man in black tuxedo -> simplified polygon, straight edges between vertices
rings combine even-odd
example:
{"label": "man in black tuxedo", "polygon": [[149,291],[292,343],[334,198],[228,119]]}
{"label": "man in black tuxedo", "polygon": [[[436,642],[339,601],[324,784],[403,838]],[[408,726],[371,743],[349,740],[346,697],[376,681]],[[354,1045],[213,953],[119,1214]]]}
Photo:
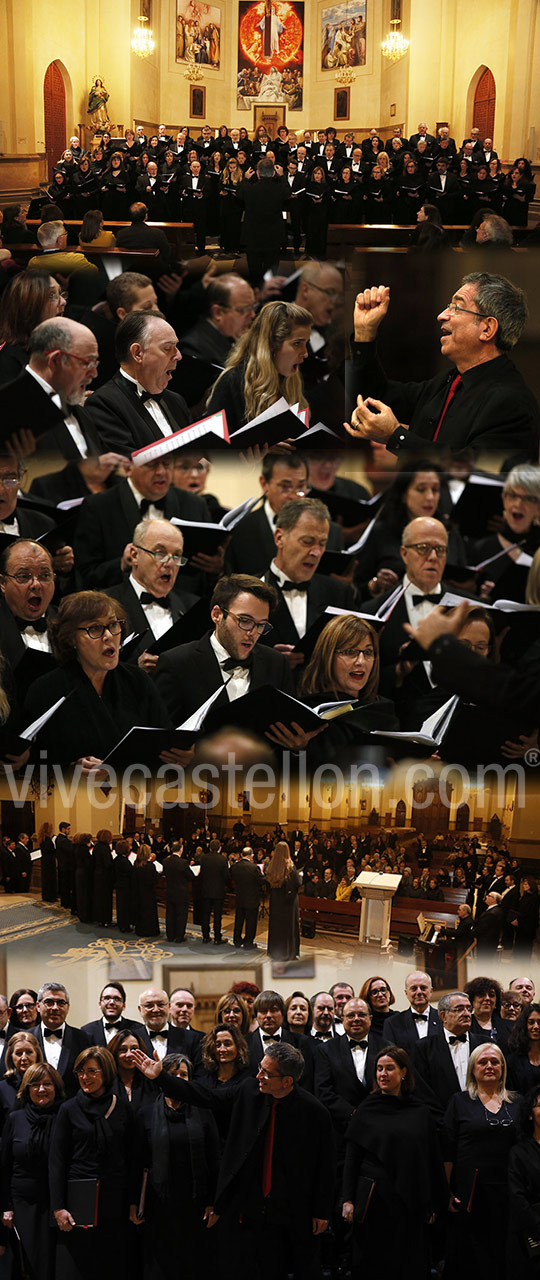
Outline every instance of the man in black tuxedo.
{"label": "man in black tuxedo", "polygon": [[90,1044],[107,1047],[109,1043],[119,1031],[132,1030],[138,1034],[144,1029],[142,1023],[125,1017],[124,1013],[127,999],[125,989],[122,984],[116,981],[111,981],[102,990],[99,997],[99,1005],[102,1016],[96,1020],[83,1025],[82,1030],[89,1038]]}
{"label": "man in black tuxedo", "polygon": [[409,142],[409,146],[411,150],[415,149],[420,139],[424,139],[431,148],[436,142],[435,137],[428,132],[428,125],[424,122],[420,122],[418,125],[418,132],[410,136]]}
{"label": "man in black tuxedo", "polygon": [[459,180],[456,175],[449,171],[451,160],[445,156],[439,155],[436,160],[435,169],[427,177],[428,198],[439,210],[443,224],[452,223],[455,219],[457,203],[460,197],[460,187]]}
{"label": "man in black tuxedo", "polygon": [[182,847],[184,842],[174,841],[171,847],[171,853],[165,860],[163,866],[163,873],[166,885],[166,935],[168,940],[179,944],[184,942],[189,907],[190,887],[193,878],[187,859],[183,857]]}
{"label": "man in black tuxedo", "polygon": [[109,589],[107,594],[121,603],[127,614],[130,629],[143,633],[136,654],[132,654],[131,660],[137,657],[138,665],[151,673],[157,664],[159,655],[148,653],[147,646],[164,635],[179,618],[196,603],[199,597],[176,587],[177,576],[183,560],[183,538],[179,528],[166,520],[142,520],[136,527],[128,554],[131,562],[131,574],[122,583]]}
{"label": "man in black tuxedo", "polygon": [[[22,696],[26,691],[28,672],[44,674],[55,666],[46,624],[55,616],[51,607],[55,586],[52,558],[46,548],[26,539],[20,538],[5,550],[1,561],[0,584],[0,612],[1,648],[4,659],[9,663]],[[17,669],[25,658],[29,662],[24,665],[17,676]]]}
{"label": "man in black tuxedo", "polygon": [[[91,496],[82,503],[74,541],[77,567],[84,588],[106,589],[110,585],[121,584],[124,574],[131,568],[131,549],[135,527],[145,518],[170,520],[174,517],[196,521],[209,520],[205,499],[173,486],[173,463],[170,456],[166,455],[151,462],[134,467],[129,477],[121,481],[109,491]],[[183,572],[181,581],[194,590],[205,581],[201,574],[190,574]]]}
{"label": "man in black tuxedo", "polygon": [[2,883],[6,894],[18,893],[20,890],[19,877],[19,870],[16,852],[16,841],[6,837],[0,846],[0,860]]}
{"label": "man in black tuxedo", "polygon": [[139,1033],[145,1046],[145,1051],[151,1058],[156,1051],[161,1061],[170,1052],[185,1052],[185,1035],[183,1030],[172,1025],[169,1019],[170,1006],[168,994],[164,990],[155,988],[150,988],[143,991],[139,998],[138,1009],[144,1025]]}
{"label": "man in black tuxedo", "polygon": [[[38,539],[55,530],[55,540],[59,546],[52,559],[52,567],[59,576],[67,580],[73,569],[74,561],[73,549],[63,541],[60,531],[56,532],[56,512],[52,506],[50,516],[40,510],[40,504],[33,505],[33,500],[24,496],[19,498],[19,486],[25,474],[25,467],[10,454],[0,452],[0,535],[9,539]],[[70,588],[67,582],[61,584],[61,589]]]}
{"label": "man in black tuxedo", "polygon": [[44,1060],[57,1069],[62,1077],[67,1096],[72,1098],[78,1089],[78,1081],[73,1072],[73,1066],[79,1054],[93,1043],[88,1035],[81,1029],[68,1025],[66,1021],[70,1007],[69,995],[63,984],[48,981],[42,985],[38,993],[37,1006],[41,1021],[39,1026],[30,1028],[40,1047]]}
{"label": "man in black tuxedo", "polygon": [[251,951],[258,949],[255,939],[259,909],[262,895],[263,879],[258,867],[254,862],[253,851],[249,845],[242,849],[242,857],[231,866],[230,875],[234,885],[236,897],[233,942],[236,949],[244,948]]}
{"label": "man in black tuxedo", "polygon": [[[263,457],[259,479],[264,501],[262,506],[249,512],[236,525],[226,552],[226,562],[229,572],[262,574],[273,558],[275,551],[274,535],[276,520],[286,502],[306,497],[309,492],[307,459],[297,451],[286,455],[270,450]],[[331,524],[328,542],[328,549],[339,550],[343,548],[343,533],[337,525]]]}
{"label": "man in black tuxedo", "polygon": [[274,537],[276,548],[275,556],[265,576],[265,581],[279,591],[279,602],[273,618],[273,631],[266,642],[288,657],[293,668],[303,662],[303,654],[294,652],[294,648],[329,604],[354,609],[354,593],[351,587],[332,578],[315,572],[327,546],[330,526],[330,519],[327,507],[317,499],[301,498],[286,502],[276,520]]}
{"label": "man in black tuxedo", "polygon": [[1,443],[17,439],[21,431],[28,431],[39,440],[39,447],[70,460],[103,452],[101,439],[86,410],[82,406],[87,388],[95,376],[98,363],[98,348],[96,339],[87,327],[65,317],[58,317],[40,323],[30,336],[28,364],[16,379],[0,388]]}
{"label": "man in black tuxedo", "polygon": [[270,684],[289,693],[294,692],[290,671],[284,656],[256,643],[261,633],[268,625],[269,614],[276,601],[275,592],[264,583],[247,575],[233,575],[219,580],[211,601],[211,616],[215,631],[198,641],[178,646],[160,657],[155,673],[157,687],[175,724],[179,725],[204,703],[222,682],[224,687],[215,705],[220,708],[230,702],[232,720],[235,699],[260,686]]}
{"label": "man in black tuxedo", "polygon": [[504,914],[500,894],[492,892],[485,896],[485,910],[476,921],[472,932],[477,942],[477,956],[486,960],[494,958],[500,941],[504,923]]}
{"label": "man in black tuxedo", "polygon": [[215,366],[223,368],[235,342],[249,328],[255,314],[253,291],[249,283],[233,272],[210,281],[206,290],[206,314],[182,336],[179,343],[182,354],[209,363],[212,367],[212,379],[217,376]]}
{"label": "man in black tuxedo", "polygon": [[277,1042],[293,1045],[300,1050],[304,1058],[304,1073],[302,1077],[302,1087],[312,1092],[314,1083],[313,1047],[308,1037],[296,1035],[289,1031],[285,1023],[285,1006],[283,998],[275,991],[269,989],[259,993],[254,1002],[254,1013],[259,1027],[247,1036],[249,1055],[249,1068],[253,1075],[257,1074],[268,1046]]}
{"label": "man in black tuxedo", "polygon": [[205,255],[207,210],[205,184],[200,159],[192,161],[183,179],[180,193],[182,202],[182,220],[193,223],[198,254],[201,256]]}
{"label": "man in black tuxedo", "polygon": [[158,310],[157,298],[152,282],[148,276],[138,272],[125,271],[108,282],[105,292],[105,299],[94,307],[85,309],[81,317],[81,322],[93,332],[98,343],[100,364],[97,376],[94,382],[94,391],[109,381],[117,371],[118,363],[115,353],[115,336],[118,325],[131,311]]}
{"label": "man in black tuxedo", "polygon": [[382,1039],[371,1031],[371,1012],[366,1002],[358,998],[351,998],[345,1004],[342,1018],[344,1033],[321,1046],[315,1057],[315,1087],[316,1095],[329,1111],[342,1151],[344,1135],[354,1111],[371,1090],[376,1055],[383,1046]]}
{"label": "man in black tuxedo", "polygon": [[204,1038],[204,1033],[191,1027],[191,1020],[195,1011],[195,999],[192,991],[184,988],[175,988],[170,995],[170,1021],[177,1029],[181,1031],[184,1038],[184,1051],[193,1062],[194,1057],[200,1050],[201,1043]]}
{"label": "man in black tuxedo", "polygon": [[484,1042],[483,1038],[470,1032],[472,1012],[469,997],[464,992],[454,992],[443,997],[437,1005],[442,1029],[436,1034],[425,1038],[413,1050],[413,1063],[421,1079],[429,1087],[443,1113],[453,1094],[464,1090],[466,1078],[468,1060],[473,1049]]}
{"label": "man in black tuxedo", "polygon": [[394,1014],[384,1020],[383,1041],[388,1044],[395,1044],[407,1051],[410,1055],[418,1044],[426,1038],[438,1034],[441,1029],[441,1021],[437,1012],[431,1008],[430,1002],[433,992],[431,978],[426,972],[416,971],[407,976],[405,983],[405,994],[409,1002],[409,1009]]}
{"label": "man in black tuxedo", "polygon": [[168,390],[168,384],[181,358],[175,331],[160,312],[146,311],[129,313],[116,330],[116,352],[120,367],[119,372],[93,395],[86,410],[106,447],[128,457],[136,450],[170,435],[189,425],[190,415],[184,399],[176,393]]}
{"label": "man in black tuxedo", "polygon": [[23,832],[19,834],[15,847],[15,855],[17,864],[19,883],[19,892],[28,893],[30,889],[32,869],[30,838],[27,833]]}
{"label": "man in black tuxedo", "polygon": [[257,182],[251,182],[244,179],[237,188],[237,195],[244,205],[244,234],[250,279],[253,285],[259,285],[266,271],[277,268],[283,233],[283,224],[282,213],[288,199],[287,185],[283,179],[275,177],[275,171],[273,163],[265,157],[257,163]]}
{"label": "man in black tuxedo", "polygon": [[59,830],[55,840],[55,844],[58,872],[58,886],[61,905],[67,909],[71,908],[72,894],[72,886],[74,881],[73,844],[70,838],[71,823],[63,821],[59,823]]}
{"label": "man in black tuxedo", "polygon": [[200,864],[199,890],[200,894],[200,910],[202,941],[207,944],[210,942],[210,920],[213,919],[214,941],[215,946],[229,945],[227,941],[221,937],[223,904],[229,883],[229,869],[226,857],[222,854],[219,840],[211,839],[208,850],[203,853]]}
{"label": "man in black tuxedo", "polygon": [[[507,354],[514,347],[522,333],[528,313],[524,293],[502,276],[484,273],[466,275],[448,305],[439,314],[442,354],[453,363],[451,371],[424,381],[402,383],[388,379],[377,354],[376,341],[379,328],[390,304],[390,290],[382,285],[357,294],[354,318],[353,359],[348,371],[348,399],[356,404],[348,431],[350,435],[383,443],[391,453],[425,448],[425,440],[437,442],[439,446],[458,450],[464,446],[523,454],[536,464],[540,437],[540,416],[536,400]],[[367,399],[377,397],[377,412],[373,412]]]}
{"label": "man in black tuxedo", "polygon": [[[159,253],[159,273],[168,269],[171,259],[171,245],[163,231],[155,227],[148,227],[146,223],[148,216],[148,205],[141,200],[137,200],[130,207],[131,226],[119,228],[117,232],[117,244],[118,248],[135,249],[158,249]],[[144,180],[139,189],[146,197],[146,189],[150,183],[144,174]],[[153,187],[156,192],[156,200],[158,195],[157,167]]]}

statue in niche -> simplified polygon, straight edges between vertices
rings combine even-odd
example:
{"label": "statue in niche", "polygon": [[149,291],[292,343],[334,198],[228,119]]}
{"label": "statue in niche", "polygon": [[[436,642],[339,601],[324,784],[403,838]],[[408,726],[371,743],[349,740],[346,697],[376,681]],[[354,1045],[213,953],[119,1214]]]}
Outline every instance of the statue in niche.
{"label": "statue in niche", "polygon": [[107,127],[110,122],[107,106],[109,95],[104,86],[101,77],[95,76],[89,94],[87,111],[90,116],[91,124],[95,132]]}

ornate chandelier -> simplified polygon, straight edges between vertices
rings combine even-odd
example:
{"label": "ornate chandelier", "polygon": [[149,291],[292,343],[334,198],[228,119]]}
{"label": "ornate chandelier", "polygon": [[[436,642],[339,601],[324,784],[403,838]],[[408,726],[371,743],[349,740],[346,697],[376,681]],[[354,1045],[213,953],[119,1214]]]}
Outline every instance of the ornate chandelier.
{"label": "ornate chandelier", "polygon": [[143,25],[148,22],[148,18],[143,15],[139,15],[138,20],[140,26],[134,30],[131,45],[131,49],[132,53],[142,58],[146,58],[153,53],[155,46],[151,30]]}
{"label": "ornate chandelier", "polygon": [[387,35],[383,41],[381,46],[383,56],[393,63],[400,60],[408,50],[410,42],[404,37],[399,29],[401,21],[398,17],[390,20],[392,29]]}
{"label": "ornate chandelier", "polygon": [[356,78],[351,67],[341,67],[336,71],[335,78],[342,86],[349,86],[353,84]]}

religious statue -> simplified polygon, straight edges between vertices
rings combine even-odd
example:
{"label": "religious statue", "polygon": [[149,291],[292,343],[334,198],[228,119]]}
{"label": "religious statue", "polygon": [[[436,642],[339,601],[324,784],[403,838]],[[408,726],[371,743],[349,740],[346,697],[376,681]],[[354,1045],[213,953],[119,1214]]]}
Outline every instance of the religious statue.
{"label": "religious statue", "polygon": [[282,85],[282,75],[276,67],[271,67],[269,72],[262,77],[258,95],[258,99],[270,102],[280,102],[283,96]]}
{"label": "religious statue", "polygon": [[109,96],[100,77],[96,76],[93,81],[89,94],[87,110],[90,116],[91,124],[95,132],[105,128],[109,125],[110,120],[107,108],[107,103]]}
{"label": "religious statue", "polygon": [[279,55],[279,38],[285,28],[279,19],[276,12],[275,5],[269,0],[265,0],[265,14],[258,26],[261,33],[263,49],[263,55],[265,59],[270,59],[274,54]]}

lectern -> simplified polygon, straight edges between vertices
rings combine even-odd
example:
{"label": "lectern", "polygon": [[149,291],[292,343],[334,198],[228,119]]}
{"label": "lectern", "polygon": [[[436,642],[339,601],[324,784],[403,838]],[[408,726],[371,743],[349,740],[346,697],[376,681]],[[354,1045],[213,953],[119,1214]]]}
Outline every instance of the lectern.
{"label": "lectern", "polygon": [[362,900],[359,935],[359,943],[366,950],[377,951],[388,946],[389,942],[392,899],[401,881],[401,875],[389,874],[380,874],[372,872],[363,872],[355,879],[355,885],[360,891]]}

